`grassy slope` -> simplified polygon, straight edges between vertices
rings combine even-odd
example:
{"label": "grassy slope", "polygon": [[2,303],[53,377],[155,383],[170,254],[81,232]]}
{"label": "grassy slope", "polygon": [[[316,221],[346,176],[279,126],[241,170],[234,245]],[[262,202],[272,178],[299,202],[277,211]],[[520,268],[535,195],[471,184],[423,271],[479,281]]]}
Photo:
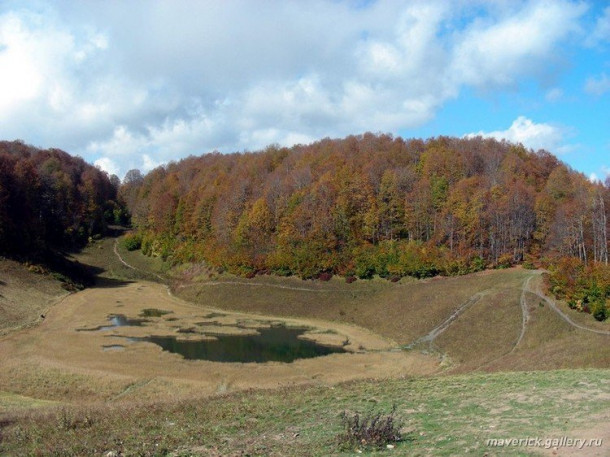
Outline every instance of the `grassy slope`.
{"label": "grassy slope", "polygon": [[28,326],[33,325],[40,321],[41,317],[52,304],[68,293],[61,286],[61,282],[55,279],[50,274],[35,273],[33,267],[31,272],[26,266],[17,262],[5,259],[0,259],[0,335]]}
{"label": "grassy slope", "polygon": [[[404,281],[396,285],[382,280],[364,281],[348,284],[339,279],[325,283],[286,278],[260,277],[249,280],[231,277],[219,277],[212,280],[185,282],[177,286],[175,292],[180,297],[206,306],[282,316],[295,316],[351,323],[370,329],[400,345],[408,345],[423,336],[446,319],[459,306],[480,293],[481,297],[470,306],[441,334],[430,345],[416,346],[417,350],[434,351],[443,355],[450,372],[553,369],[558,368],[610,367],[610,336],[591,333],[571,327],[546,305],[540,306],[541,300],[531,292],[524,295],[529,315],[523,340],[514,348],[521,332],[522,318],[520,303],[524,281],[532,275],[531,287],[538,287],[543,278],[530,271],[521,269],[490,271],[461,277],[439,278],[423,281]],[[610,320],[599,324],[589,316],[577,315],[574,319],[591,328],[610,330]],[[566,308],[565,312],[573,316],[579,313]]]}
{"label": "grassy slope", "polygon": [[[298,316],[354,323],[370,329],[403,345],[409,344],[441,322],[461,303],[480,291],[496,294],[505,290],[513,290],[518,295],[522,283],[528,272],[516,269],[488,272],[460,277],[431,279],[424,281],[406,281],[395,285],[384,280],[362,281],[347,285],[340,278],[326,283],[322,282],[303,281],[293,278],[258,277],[251,280],[222,278],[213,285],[208,282],[191,283],[176,290],[176,294],[185,299],[208,306],[285,316]],[[292,287],[299,290],[286,289],[281,287]]]}
{"label": "grassy slope", "polygon": [[[122,403],[92,407],[49,408],[33,399],[4,395],[4,412],[0,417],[0,455],[52,454],[59,455],[89,455],[114,450],[132,455],[353,455],[353,450],[341,450],[334,439],[341,430],[340,413],[345,410],[363,412],[388,412],[395,403],[398,417],[406,421],[410,441],[398,445],[395,455],[463,455],[468,450],[476,455],[530,455],[534,449],[485,447],[486,438],[585,436],[594,438],[608,428],[610,404],[610,369],[455,375],[424,379],[356,382],[335,386],[245,392],[212,398],[152,404]],[[443,321],[456,307],[480,291],[486,292],[428,347],[419,347],[415,350],[435,350],[449,355],[449,371],[550,369],[561,367],[609,367],[610,361],[608,338],[573,329],[532,294],[526,294],[530,317],[523,342],[511,353],[521,327],[520,301],[521,285],[529,273],[522,270],[508,270],[454,278],[402,282],[396,285],[381,281],[359,281],[350,285],[338,280],[325,283],[268,277],[246,280],[227,277],[213,278],[222,285],[181,283],[176,290],[182,297],[213,306],[282,315],[311,317],[354,323],[370,328],[402,345],[410,343]],[[149,279],[155,275],[133,271],[120,263],[112,251],[113,240],[104,240],[88,248],[78,260],[105,268],[104,278]],[[162,272],[163,266],[137,254],[120,251],[126,260],[139,268]],[[37,411],[28,407],[44,406]]]}
{"label": "grassy slope", "polygon": [[[390,453],[386,450],[378,453],[386,455],[437,456],[462,455],[532,455],[534,448],[493,448],[486,445],[486,439],[540,437],[607,438],[607,428],[595,427],[593,417],[608,420],[610,387],[608,370],[567,370],[547,372],[479,374],[424,379],[354,382],[332,387],[289,388],[278,391],[255,391],[181,402],[134,405],[124,404],[98,408],[61,408],[34,413],[6,415],[0,451],[5,455],[36,455],[37,450],[45,455],[98,455],[113,450],[128,455],[267,455],[300,456],[354,455],[354,449],[341,449],[335,437],[343,431],[340,415],[343,411],[364,413],[387,412],[396,404],[396,415],[403,423],[405,440]],[[575,434],[574,430],[589,430]]]}

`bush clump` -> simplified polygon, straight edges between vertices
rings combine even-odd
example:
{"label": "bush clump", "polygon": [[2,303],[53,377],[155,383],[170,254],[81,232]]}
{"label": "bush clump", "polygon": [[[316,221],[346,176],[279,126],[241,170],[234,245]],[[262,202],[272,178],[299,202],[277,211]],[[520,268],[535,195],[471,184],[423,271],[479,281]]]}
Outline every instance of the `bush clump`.
{"label": "bush clump", "polygon": [[323,272],[319,274],[318,279],[318,280],[323,281],[330,281],[333,275],[332,273],[328,272]]}
{"label": "bush clump", "polygon": [[123,241],[123,246],[129,251],[133,251],[141,249],[142,245],[142,238],[140,235],[136,234],[128,234],[124,236]]}
{"label": "bush clump", "polygon": [[379,413],[362,416],[358,413],[350,414],[343,412],[341,416],[345,431],[337,437],[341,447],[345,449],[352,449],[356,447],[371,448],[375,448],[380,449],[390,444],[402,441],[400,430],[401,426],[395,415],[396,411],[396,406],[394,406],[391,412],[386,415]]}

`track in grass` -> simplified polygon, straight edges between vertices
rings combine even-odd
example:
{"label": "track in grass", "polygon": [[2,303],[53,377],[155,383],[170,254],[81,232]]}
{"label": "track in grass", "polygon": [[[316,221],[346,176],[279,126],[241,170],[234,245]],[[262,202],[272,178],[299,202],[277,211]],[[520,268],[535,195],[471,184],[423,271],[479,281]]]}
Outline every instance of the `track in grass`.
{"label": "track in grass", "polygon": [[476,303],[484,294],[488,290],[480,292],[473,295],[463,303],[446,319],[442,323],[435,327],[427,334],[419,338],[405,347],[405,349],[410,349],[419,344],[426,343],[431,345],[436,338],[441,334],[467,309]]}
{"label": "track in grass", "polygon": [[568,316],[564,312],[560,310],[556,304],[552,299],[541,293],[537,290],[528,290],[533,294],[544,300],[550,307],[554,311],[566,322],[570,325],[581,330],[603,335],[610,335],[610,331],[595,329],[585,326],[579,324],[575,322]]}
{"label": "track in grass", "polygon": [[533,276],[533,275],[527,278],[524,282],[522,288],[522,292],[520,298],[520,304],[522,315],[522,324],[520,334],[516,342],[510,351],[509,354],[515,351],[521,342],[525,334],[527,326],[527,322],[529,321],[529,313],[526,295],[529,290],[529,284]]}

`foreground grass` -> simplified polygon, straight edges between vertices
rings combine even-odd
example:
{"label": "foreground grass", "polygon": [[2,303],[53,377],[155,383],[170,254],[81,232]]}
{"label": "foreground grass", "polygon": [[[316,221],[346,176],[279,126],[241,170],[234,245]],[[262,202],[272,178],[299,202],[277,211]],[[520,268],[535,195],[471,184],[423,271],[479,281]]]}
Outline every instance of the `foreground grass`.
{"label": "foreground grass", "polygon": [[[486,446],[487,439],[539,437],[543,439],[567,436],[574,438],[598,438],[608,427],[608,419],[595,420],[610,409],[610,370],[566,370],[561,371],[482,374],[453,376],[425,379],[356,382],[330,387],[290,388],[274,391],[251,391],[207,399],[151,404],[121,404],[86,408],[68,407],[3,414],[0,418],[1,430],[0,452],[4,455],[98,455],[110,451],[128,455],[158,456],[215,455],[273,455],[302,456],[351,455],[359,449],[342,449],[336,439],[342,431],[341,413],[345,411],[364,413],[387,413],[396,405],[396,416],[404,425],[402,432],[404,439],[392,450],[363,450],[371,455],[533,455],[537,449],[518,447],[495,448]],[[589,436],[577,431],[586,428],[594,435]],[[602,424],[597,430],[591,428],[592,423]]]}
{"label": "foreground grass", "polygon": [[[0,452],[4,455],[101,455],[111,450],[126,456],[247,455],[317,456],[352,455],[359,449],[342,449],[336,438],[342,431],[341,415],[344,411],[368,414],[389,412],[396,405],[396,416],[404,425],[402,432],[404,439],[391,450],[361,450],[370,455],[448,456],[453,455],[533,455],[537,449],[518,447],[495,448],[487,446],[486,439],[539,437],[544,439],[561,437],[584,438],[583,428],[596,438],[608,428],[608,418],[593,420],[610,410],[610,370],[566,370],[562,371],[462,375],[435,378],[356,382],[330,387],[289,388],[276,391],[251,391],[205,399],[151,404],[121,404],[93,407],[67,407],[21,412],[5,413],[0,417],[1,431]],[[600,429],[590,428],[593,423],[601,424]]]}

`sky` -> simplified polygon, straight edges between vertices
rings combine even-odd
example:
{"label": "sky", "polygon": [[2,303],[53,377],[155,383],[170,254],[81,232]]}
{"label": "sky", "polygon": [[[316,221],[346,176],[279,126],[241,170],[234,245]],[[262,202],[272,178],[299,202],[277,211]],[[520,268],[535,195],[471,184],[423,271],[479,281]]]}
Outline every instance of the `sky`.
{"label": "sky", "polygon": [[41,148],[60,148],[122,178],[128,170],[136,168],[144,172],[173,160],[214,151],[227,152],[257,151],[269,145],[307,144],[326,137],[339,138],[371,131],[409,138],[481,135],[514,141],[534,150],[545,149],[590,178],[604,180],[610,171],[610,3],[601,1],[541,0],[455,0],[451,1],[299,0],[136,0],[22,1],[0,0],[0,140],[20,140]]}

